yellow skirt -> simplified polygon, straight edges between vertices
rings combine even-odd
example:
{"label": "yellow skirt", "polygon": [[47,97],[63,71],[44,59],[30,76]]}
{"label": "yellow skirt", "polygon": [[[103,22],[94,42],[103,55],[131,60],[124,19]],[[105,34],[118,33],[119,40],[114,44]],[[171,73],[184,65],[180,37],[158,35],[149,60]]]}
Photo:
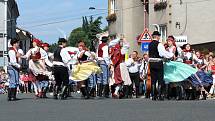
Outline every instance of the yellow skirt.
{"label": "yellow skirt", "polygon": [[88,79],[91,74],[100,74],[102,71],[100,67],[98,66],[97,65],[95,62],[86,62],[88,63],[84,63],[76,65],[72,70],[72,75],[71,73],[72,77],[72,80],[77,81],[83,81],[87,79]]}

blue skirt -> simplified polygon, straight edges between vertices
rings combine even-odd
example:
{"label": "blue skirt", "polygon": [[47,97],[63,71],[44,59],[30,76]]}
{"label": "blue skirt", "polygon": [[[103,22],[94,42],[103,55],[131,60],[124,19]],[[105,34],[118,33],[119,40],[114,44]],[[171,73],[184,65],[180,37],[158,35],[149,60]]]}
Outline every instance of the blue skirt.
{"label": "blue skirt", "polygon": [[202,86],[207,87],[213,84],[213,79],[212,75],[209,74],[203,71],[198,71],[197,73],[192,75],[190,78],[191,81],[193,86],[195,87]]}
{"label": "blue skirt", "polygon": [[187,64],[185,64],[181,62],[169,61],[170,62],[166,62],[164,65],[164,79],[166,84],[173,82],[179,82],[183,81],[189,77],[193,74],[195,74],[197,71],[198,70],[194,68]]}

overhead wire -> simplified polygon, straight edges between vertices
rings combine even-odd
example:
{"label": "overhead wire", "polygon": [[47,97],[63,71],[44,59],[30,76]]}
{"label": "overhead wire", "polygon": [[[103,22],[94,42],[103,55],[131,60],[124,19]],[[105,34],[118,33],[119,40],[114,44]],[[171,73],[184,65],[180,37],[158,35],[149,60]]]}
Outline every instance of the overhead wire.
{"label": "overhead wire", "polygon": [[[77,17],[75,18],[64,20],[62,20],[50,22],[38,24],[30,26],[27,26],[27,28],[30,27],[32,28],[37,27],[45,26],[55,24],[66,22],[73,20],[81,19],[81,17]],[[208,2],[213,0],[200,0],[196,1],[185,2],[183,3],[189,4],[193,4],[203,2]],[[129,7],[123,9],[121,10],[126,10],[139,7],[143,7],[142,4],[140,5]],[[100,15],[105,14],[108,12],[104,12],[106,13],[93,14],[92,16]],[[175,3],[171,3],[174,4],[182,4],[179,2],[173,2]],[[148,4],[154,4],[154,2],[148,2]],[[91,15],[88,15],[89,18]],[[27,25],[23,26],[25,27]],[[24,25],[19,25],[22,26]]]}

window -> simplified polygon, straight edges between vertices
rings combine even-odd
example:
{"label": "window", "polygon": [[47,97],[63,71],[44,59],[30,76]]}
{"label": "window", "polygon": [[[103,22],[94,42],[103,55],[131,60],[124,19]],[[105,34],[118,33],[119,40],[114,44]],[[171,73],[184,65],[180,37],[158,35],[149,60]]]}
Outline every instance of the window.
{"label": "window", "polygon": [[167,26],[165,25],[160,25],[160,29],[161,37],[161,42],[166,42],[167,36]]}
{"label": "window", "polygon": [[167,25],[163,24],[159,25],[155,24],[154,26],[156,31],[159,31],[161,35],[160,40],[160,42],[166,42],[167,36]]}

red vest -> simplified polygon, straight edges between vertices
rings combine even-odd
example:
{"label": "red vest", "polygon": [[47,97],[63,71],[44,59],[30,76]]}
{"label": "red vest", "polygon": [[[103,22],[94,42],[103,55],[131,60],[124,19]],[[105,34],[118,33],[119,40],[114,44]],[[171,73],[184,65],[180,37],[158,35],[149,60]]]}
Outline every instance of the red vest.
{"label": "red vest", "polygon": [[120,44],[115,45],[112,49],[111,47],[111,56],[112,54],[111,59],[113,63],[114,66],[115,64],[115,66],[123,62],[124,62],[125,58],[125,57],[126,56],[121,54],[121,49]]}
{"label": "red vest", "polygon": [[[9,51],[11,50],[15,51],[16,57],[16,62],[18,62],[17,51],[15,48],[11,47],[10,46]],[[10,58],[8,57],[9,62],[10,62]]]}
{"label": "red vest", "polygon": [[41,57],[40,49],[39,47],[37,51],[34,55],[32,52],[30,58],[34,61],[36,61],[42,58]]}
{"label": "red vest", "polygon": [[98,57],[103,57],[103,52],[102,48],[108,44],[105,43],[103,43],[99,45],[98,50]]}

